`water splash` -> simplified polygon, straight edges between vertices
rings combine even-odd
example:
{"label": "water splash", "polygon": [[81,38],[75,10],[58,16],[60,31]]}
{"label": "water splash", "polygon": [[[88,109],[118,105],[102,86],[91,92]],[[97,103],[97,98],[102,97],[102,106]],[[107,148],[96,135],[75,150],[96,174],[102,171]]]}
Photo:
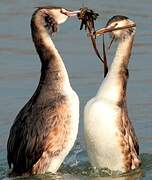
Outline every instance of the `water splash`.
{"label": "water splash", "polygon": [[[94,167],[92,167],[90,163],[88,158],[87,153],[81,146],[79,143],[75,146],[75,148],[70,153],[61,167],[60,170],[61,173],[64,174],[74,175],[81,176],[85,177],[86,176],[90,178],[109,177],[116,178],[125,177],[136,177],[136,179],[139,179],[143,174],[142,170],[143,172],[145,169],[145,165],[143,168],[134,170],[129,172],[130,173],[122,173],[119,171],[111,171],[110,169],[106,168],[98,169]],[[143,161],[144,162],[146,158],[145,155],[141,155],[143,156],[141,157]],[[150,164],[149,165],[151,168],[151,161],[149,161]],[[149,156],[151,156],[151,160],[152,160],[152,155]]]}
{"label": "water splash", "polygon": [[[18,180],[16,179],[24,180],[22,179],[29,180],[58,180],[62,179],[71,180],[111,180],[115,177],[115,180],[132,180],[132,179],[136,180],[140,180],[141,178],[145,180],[150,179],[152,174],[152,154],[141,154],[142,165],[140,169],[135,170],[128,173],[123,174],[117,171],[110,171],[109,169],[105,168],[106,169],[101,169],[93,168],[90,164],[88,158],[87,153],[78,142],[70,153],[65,160],[58,173],[56,174],[47,173],[43,175],[38,175],[30,177],[17,177],[12,179],[14,180],[14,179]],[[1,156],[0,163],[0,179],[6,180],[10,179],[6,177],[8,170],[8,168],[5,156]]]}

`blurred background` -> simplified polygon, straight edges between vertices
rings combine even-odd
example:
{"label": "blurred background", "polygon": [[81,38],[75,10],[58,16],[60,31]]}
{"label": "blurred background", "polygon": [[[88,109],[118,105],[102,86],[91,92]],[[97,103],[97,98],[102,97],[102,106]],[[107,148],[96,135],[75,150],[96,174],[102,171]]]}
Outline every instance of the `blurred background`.
{"label": "blurred background", "polygon": [[[86,6],[101,14],[96,22],[96,28],[104,26],[110,17],[118,14],[127,16],[137,23],[137,31],[130,63],[129,66],[130,75],[128,83],[128,103],[129,115],[134,127],[139,140],[141,157],[144,162],[139,173],[127,176],[132,179],[152,179],[152,69],[152,12],[152,1],[148,0],[113,0],[109,1],[105,0],[57,0],[53,1],[45,0],[1,0],[0,3],[0,179],[5,177],[8,170],[6,151],[6,146],[9,130],[18,112],[29,99],[32,95],[36,88],[39,80],[40,72],[40,63],[39,58],[36,52],[31,38],[30,21],[32,14],[37,7],[45,5],[57,6],[61,6],[75,10]],[[88,162],[87,155],[85,149],[83,134],[83,112],[84,106],[89,99],[95,95],[103,79],[103,67],[100,61],[95,54],[91,43],[84,30],[80,31],[80,23],[77,18],[73,18],[60,27],[60,32],[56,34],[53,38],[56,46],[59,50],[69,74],[70,79],[72,86],[79,95],[81,104],[81,109],[79,131],[77,141],[73,149],[65,161],[63,171],[61,177],[65,179],[96,179],[94,177],[83,176],[81,165],[85,166]],[[108,57],[109,63],[112,61],[116,48],[116,43],[112,47]],[[78,171],[79,177],[74,171],[71,176],[64,170],[74,166],[77,173]],[[98,38],[98,48],[102,49],[102,39]],[[47,179],[46,175],[38,178],[41,179]],[[107,35],[106,42],[110,41]],[[98,179],[106,179],[102,177]],[[110,180],[110,177],[105,178]]]}

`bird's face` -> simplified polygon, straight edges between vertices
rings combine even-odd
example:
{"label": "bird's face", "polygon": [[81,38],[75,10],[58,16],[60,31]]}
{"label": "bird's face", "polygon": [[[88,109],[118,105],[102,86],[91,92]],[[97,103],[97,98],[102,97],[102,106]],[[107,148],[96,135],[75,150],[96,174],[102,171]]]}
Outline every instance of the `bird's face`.
{"label": "bird's face", "polygon": [[120,39],[118,38],[123,39],[129,36],[130,35],[135,33],[135,23],[131,20],[126,17],[122,16],[117,16],[121,19],[119,20],[112,21],[112,18],[111,20],[107,25],[107,26],[114,27],[114,29],[118,29],[119,30],[115,30],[111,32],[111,36]]}
{"label": "bird's face", "polygon": [[49,9],[48,12],[57,23],[58,24],[64,23],[68,18],[68,16],[62,13],[62,8],[51,8],[53,9]]}
{"label": "bird's face", "polygon": [[135,33],[135,28],[136,24],[131,20],[124,16],[117,15],[117,16],[112,17],[108,22],[105,28],[102,28],[96,31],[96,36],[99,36],[105,33],[110,32],[111,36],[114,38],[118,38],[123,39],[134,33]]}
{"label": "bird's face", "polygon": [[49,16],[53,18],[58,25],[65,22],[68,18],[69,17],[73,16],[77,16],[77,15],[80,11],[81,10],[75,11],[70,11],[65,9],[61,7],[46,7],[48,8],[43,8],[43,12]]}
{"label": "bird's face", "polygon": [[40,20],[43,19],[43,25],[48,31],[50,35],[51,33],[51,35],[59,30],[58,29],[59,24],[64,23],[68,18],[69,17],[73,16],[77,16],[77,15],[80,11],[81,10],[75,11],[70,11],[65,9],[61,7],[50,7],[46,6],[48,7],[39,7],[35,12],[33,15],[32,20],[33,22],[33,19],[37,18],[37,21],[38,23],[42,21]]}

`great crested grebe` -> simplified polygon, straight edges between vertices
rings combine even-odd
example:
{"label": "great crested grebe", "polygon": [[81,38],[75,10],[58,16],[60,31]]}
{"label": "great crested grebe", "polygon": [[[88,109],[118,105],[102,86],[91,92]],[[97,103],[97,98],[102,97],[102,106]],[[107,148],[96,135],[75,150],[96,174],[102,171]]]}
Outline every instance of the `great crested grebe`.
{"label": "great crested grebe", "polygon": [[128,116],[127,106],[126,101],[126,92],[128,75],[128,71],[127,67],[129,62],[136,28],[135,27],[135,23],[126,17],[118,15],[111,18],[108,22],[106,27],[95,32],[97,36],[107,32],[111,32],[111,35],[119,40],[119,44],[114,58],[108,73],[101,85],[95,97],[93,98],[86,104],[84,112],[84,130],[86,145],[87,150],[90,161],[92,165],[98,168],[107,168],[113,171],[127,172],[140,166],[141,162],[138,157],[139,153],[139,147],[136,135],[131,122]]}
{"label": "great crested grebe", "polygon": [[73,146],[77,136],[79,119],[79,100],[77,95],[70,85],[68,74],[61,57],[58,52],[49,35],[56,32],[58,29],[58,25],[65,22],[69,16],[76,16],[79,11],[69,11],[60,7],[41,7],[36,10],[33,15],[31,21],[31,29],[33,41],[42,63],[40,80],[37,89],[31,98],[18,114],[10,130],[7,146],[7,155],[9,167],[13,166],[12,172],[9,174],[13,176],[20,175],[24,175],[41,174],[47,172],[55,173],[58,169],[66,156]]}

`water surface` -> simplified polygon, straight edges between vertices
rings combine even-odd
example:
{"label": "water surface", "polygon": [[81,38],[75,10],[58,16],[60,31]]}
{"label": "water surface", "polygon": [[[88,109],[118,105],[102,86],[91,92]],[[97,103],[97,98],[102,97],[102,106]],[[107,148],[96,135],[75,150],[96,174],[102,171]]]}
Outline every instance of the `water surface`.
{"label": "water surface", "polygon": [[[19,110],[27,101],[33,93],[38,83],[40,72],[40,63],[32,42],[30,32],[30,19],[35,7],[43,5],[51,5],[62,6],[74,9],[78,9],[83,5],[90,7],[100,13],[101,15],[97,23],[97,27],[103,26],[110,17],[117,14],[125,15],[133,19],[137,24],[137,31],[131,61],[129,66],[130,76],[128,86],[128,100],[129,114],[135,128],[139,140],[142,162],[142,166],[137,172],[133,172],[123,177],[117,177],[118,180],[129,179],[143,179],[145,180],[152,179],[152,69],[152,44],[151,40],[152,34],[152,26],[151,22],[152,16],[152,1],[148,0],[129,0],[125,1],[119,0],[111,0],[113,1],[102,0],[73,1],[67,0],[63,1],[59,0],[54,1],[44,0],[19,0],[6,0],[0,2],[0,89],[0,178],[4,178],[8,170],[6,158],[6,144],[9,131],[15,117]],[[64,179],[75,180],[79,179],[84,180],[88,179],[103,180],[109,180],[113,178],[109,177],[102,177],[106,174],[93,173],[90,167],[84,145],[83,130],[83,108],[85,104],[90,98],[94,96],[103,79],[102,67],[99,61],[95,55],[90,42],[85,33],[79,31],[79,21],[72,19],[60,27],[60,32],[54,38],[55,43],[61,54],[68,70],[72,86],[77,92],[81,101],[81,111],[79,132],[77,141],[75,146],[65,161],[58,175],[54,177],[49,174],[26,179]],[[113,57],[115,50],[112,50],[109,56],[109,60]],[[101,48],[101,41],[99,45]]]}

